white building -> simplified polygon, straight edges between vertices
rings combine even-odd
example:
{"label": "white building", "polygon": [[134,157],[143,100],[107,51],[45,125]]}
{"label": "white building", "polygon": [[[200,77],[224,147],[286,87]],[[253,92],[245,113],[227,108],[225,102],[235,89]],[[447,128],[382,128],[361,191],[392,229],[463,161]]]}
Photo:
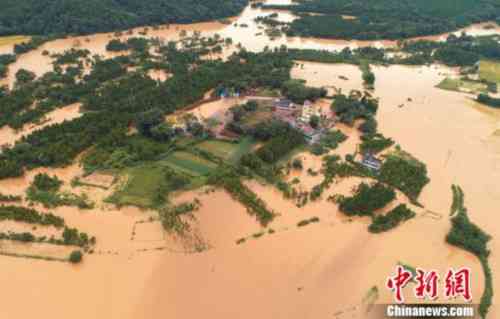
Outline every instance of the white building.
{"label": "white building", "polygon": [[303,105],[300,120],[305,123],[309,123],[312,116],[316,115],[316,116],[320,117],[321,113],[318,107],[311,102],[307,100],[306,100]]}

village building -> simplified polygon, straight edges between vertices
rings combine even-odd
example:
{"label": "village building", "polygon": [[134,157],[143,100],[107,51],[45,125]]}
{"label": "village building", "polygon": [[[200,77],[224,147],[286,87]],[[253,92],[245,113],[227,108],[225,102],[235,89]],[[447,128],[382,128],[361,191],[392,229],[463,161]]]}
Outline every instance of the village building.
{"label": "village building", "polygon": [[[273,104],[274,111],[273,114],[275,118],[287,123],[292,127],[302,132],[307,142],[311,144],[318,142],[321,137],[321,130],[312,128],[309,124],[309,120],[312,115],[319,115],[321,114],[315,106],[310,101],[306,101],[303,106],[298,105],[287,99],[276,99]],[[304,108],[306,109],[304,114]]]}
{"label": "village building", "polygon": [[311,102],[307,100],[303,103],[301,115],[300,120],[305,123],[309,123],[311,118],[311,117],[316,116],[320,117],[321,113],[318,107],[316,106]]}
{"label": "village building", "polygon": [[321,137],[321,131],[312,128],[308,125],[300,124],[299,128],[302,132],[306,140],[309,144],[313,144],[319,142],[319,141]]}
{"label": "village building", "polygon": [[278,111],[293,112],[297,110],[298,108],[298,106],[290,100],[286,99],[276,99],[273,104],[273,106],[277,112]]}
{"label": "village building", "polygon": [[240,97],[240,92],[232,88],[224,88],[220,90],[219,90],[218,94],[220,98],[229,98],[233,97],[237,98]]}
{"label": "village building", "polygon": [[369,153],[365,153],[363,156],[362,162],[362,165],[370,169],[375,171],[379,171],[380,170],[382,165],[382,161],[376,158],[373,154]]}
{"label": "village building", "polygon": [[172,128],[176,130],[180,130],[185,131],[187,127],[186,122],[178,116],[174,115],[171,115],[166,117],[166,121]]}

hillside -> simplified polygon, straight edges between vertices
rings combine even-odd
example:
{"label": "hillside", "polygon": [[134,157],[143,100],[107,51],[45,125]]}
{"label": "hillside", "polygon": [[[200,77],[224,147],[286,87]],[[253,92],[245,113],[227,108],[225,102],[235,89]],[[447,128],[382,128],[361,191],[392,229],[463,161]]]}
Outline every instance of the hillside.
{"label": "hillside", "polygon": [[217,19],[238,14],[247,5],[247,0],[150,0],[144,1],[138,0],[0,0],[0,35],[21,34],[83,34],[124,29],[137,26],[170,23],[187,23]]}
{"label": "hillside", "polygon": [[397,39],[442,33],[457,29],[474,23],[497,19],[500,15],[500,6],[497,0],[419,0],[415,1],[405,0],[314,0],[310,1],[301,1],[296,5],[285,7],[301,17],[289,25],[286,29],[288,35],[367,40],[380,39]]}

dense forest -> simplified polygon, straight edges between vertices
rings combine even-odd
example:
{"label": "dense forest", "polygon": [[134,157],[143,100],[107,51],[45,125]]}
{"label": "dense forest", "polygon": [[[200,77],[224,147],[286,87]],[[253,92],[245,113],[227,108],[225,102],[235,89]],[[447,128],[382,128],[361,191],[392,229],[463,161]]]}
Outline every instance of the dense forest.
{"label": "dense forest", "polygon": [[174,23],[188,23],[218,19],[238,14],[247,5],[247,0],[150,0],[146,1],[136,0],[18,0],[0,0],[0,35],[21,34],[39,35],[54,34],[84,34],[124,29],[138,26]]}
{"label": "dense forest", "polygon": [[396,39],[442,33],[457,29],[478,22],[497,19],[500,15],[500,2],[496,0],[395,0],[315,0],[309,1],[299,0],[297,5],[282,6],[272,5],[263,5],[267,8],[285,8],[291,10],[300,17],[289,25],[286,31],[289,35],[366,40],[383,39]]}

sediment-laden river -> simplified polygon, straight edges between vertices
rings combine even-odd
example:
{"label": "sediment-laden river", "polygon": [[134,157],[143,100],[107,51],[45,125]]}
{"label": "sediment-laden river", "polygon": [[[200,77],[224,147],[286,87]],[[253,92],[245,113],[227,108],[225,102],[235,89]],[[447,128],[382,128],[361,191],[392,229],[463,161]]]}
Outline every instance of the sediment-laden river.
{"label": "sediment-laden river", "polygon": [[[271,226],[277,232],[236,246],[234,240],[260,232],[260,227],[241,204],[233,201],[225,191],[205,192],[201,190],[181,194],[176,200],[199,198],[203,205],[197,215],[198,231],[212,249],[196,254],[184,254],[175,242],[167,242],[167,249],[157,250],[165,241],[160,224],[154,223],[135,224],[152,214],[133,208],[118,209],[104,204],[84,213],[76,209],[64,207],[55,210],[71,224],[97,236],[96,253],[87,256],[84,263],[79,266],[19,258],[0,257],[0,281],[3,287],[1,318],[200,318],[336,318],[367,318],[363,310],[363,299],[374,285],[378,287],[380,303],[392,302],[392,295],[382,287],[398,262],[438,271],[442,274],[450,267],[469,266],[473,272],[473,300],[477,304],[483,289],[483,274],[477,258],[445,243],[444,239],[450,227],[448,216],[451,203],[451,184],[462,185],[471,219],[492,236],[490,260],[496,291],[500,291],[499,223],[500,191],[500,112],[475,104],[468,95],[440,90],[435,87],[446,75],[456,71],[440,66],[412,67],[395,66],[383,67],[373,66],[376,77],[375,94],[382,103],[377,116],[380,131],[395,140],[406,150],[427,164],[431,181],[420,197],[427,210],[441,214],[442,218],[431,218],[419,209],[417,218],[388,233],[374,235],[367,232],[368,219],[348,220],[327,200],[312,203],[301,209],[286,201],[278,191],[255,182],[247,184],[281,215]],[[335,49],[368,45],[393,45],[387,41],[371,42],[281,38],[271,41],[253,21],[255,17],[273,12],[249,7],[228,26],[219,22],[178,25],[149,31],[148,36],[171,40],[178,40],[180,30],[199,30],[205,35],[220,34],[250,50],[259,51],[266,46],[286,45],[290,47],[320,49]],[[12,85],[14,72],[23,67],[40,75],[52,69],[50,58],[42,55],[43,50],[61,52],[75,46],[89,49],[92,53],[108,56],[105,46],[113,34],[99,34],[51,41],[36,50],[21,56],[10,68],[8,83]],[[299,62],[302,66],[294,68],[291,76],[306,80],[309,85],[341,88],[344,92],[362,88],[361,73],[356,66]],[[0,181],[0,189],[13,194],[22,194],[37,171],[29,172],[25,177]],[[57,175],[69,184],[72,178],[81,174],[81,168],[73,165],[62,169],[42,169]],[[55,123],[78,116],[75,105],[57,111],[48,118]],[[226,111],[227,103],[212,102],[192,112],[204,115]],[[346,194],[361,180],[349,179],[332,186],[330,194]],[[13,142],[32,127],[16,133],[1,128],[0,143]],[[356,146],[357,134],[350,134],[350,138],[337,150],[342,154],[351,153]],[[319,156],[304,155],[304,167],[317,170],[321,164]],[[296,227],[297,221],[318,216],[323,222],[300,229]],[[110,192],[93,188],[86,190],[93,199],[104,199]],[[481,34],[499,32],[479,25],[467,29],[472,33]],[[300,178],[309,187],[317,182],[304,174]],[[498,307],[492,306],[489,318],[500,317]],[[294,16],[280,11],[280,19],[289,20]],[[499,304],[500,296],[497,292],[492,303]],[[0,47],[0,52],[9,52],[12,47]],[[347,81],[339,79],[339,74],[348,77]],[[278,4],[286,1],[272,0]]]}

